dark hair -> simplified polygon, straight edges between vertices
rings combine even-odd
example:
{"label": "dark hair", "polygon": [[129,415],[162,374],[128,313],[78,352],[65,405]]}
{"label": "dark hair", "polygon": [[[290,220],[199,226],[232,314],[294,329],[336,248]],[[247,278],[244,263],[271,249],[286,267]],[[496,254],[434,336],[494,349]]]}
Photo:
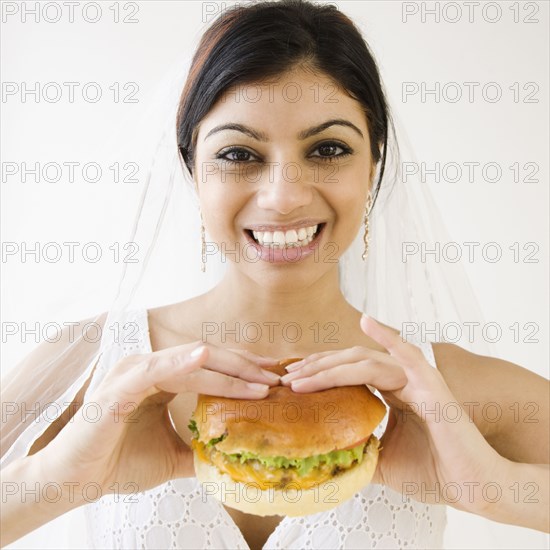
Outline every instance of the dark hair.
{"label": "dark hair", "polygon": [[314,70],[327,74],[353,98],[362,104],[367,117],[372,157],[375,163],[381,162],[378,181],[372,194],[375,202],[385,169],[389,127],[391,118],[377,66],[368,46],[353,22],[333,5],[318,5],[306,0],[259,1],[246,6],[236,5],[222,12],[203,35],[193,59],[187,80],[180,99],[176,124],[178,147],[190,175],[193,170],[198,125],[225,91],[230,87],[260,82],[280,75],[300,64],[306,64]]}

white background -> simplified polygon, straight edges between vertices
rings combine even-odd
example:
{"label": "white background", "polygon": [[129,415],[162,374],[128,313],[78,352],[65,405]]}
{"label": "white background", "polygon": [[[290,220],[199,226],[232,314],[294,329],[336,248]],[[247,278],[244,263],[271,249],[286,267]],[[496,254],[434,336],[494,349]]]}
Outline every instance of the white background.
{"label": "white background", "polygon": [[[422,11],[436,7],[435,2],[355,1],[336,3],[363,31],[378,61],[395,116],[406,129],[417,159],[432,167],[436,163],[495,162],[503,169],[500,182],[485,182],[478,167],[474,183],[465,176],[457,183],[427,179],[454,242],[497,242],[503,250],[503,260],[491,264],[478,253],[474,261],[464,263],[487,320],[499,322],[504,331],[496,349],[498,355],[548,377],[548,125],[549,7],[547,2],[494,2],[475,5],[472,22],[466,4],[438,2],[440,21]],[[1,45],[2,81],[7,83],[98,82],[105,96],[97,104],[84,101],[78,86],[74,103],[69,103],[66,93],[59,102],[35,101],[32,95],[2,95],[2,162],[95,161],[97,151],[115,131],[131,133],[131,124],[163,75],[175,62],[189,57],[209,19],[203,15],[218,8],[212,3],[174,1],[138,3],[137,23],[114,23],[113,2],[100,2],[103,14],[96,24],[83,21],[81,9],[77,6],[72,24],[66,7],[59,22],[51,23],[56,9],[22,20],[23,5],[18,3],[18,14],[8,15],[14,3],[4,2]],[[16,176],[2,181],[2,241],[69,241],[110,243],[123,240],[140,187],[109,182],[77,184],[22,181]],[[85,296],[116,274],[120,265],[108,260],[93,264],[83,261],[49,263],[15,255],[3,259],[2,323],[45,319],[61,310],[82,318],[97,312],[97,304]],[[448,548],[547,548],[549,539],[541,533],[495,523],[450,510],[446,542]],[[22,539],[11,548],[44,548],[75,547],[81,538],[80,514],[77,510]],[[23,343],[20,335],[6,337],[3,324],[2,368],[5,372],[35,345],[32,337]],[[460,101],[452,102],[456,88],[448,86],[448,97],[428,95],[424,102],[418,93],[402,101],[403,82],[434,88],[434,83],[458,83],[464,95]],[[109,85],[135,82],[139,87],[138,104],[115,103]],[[509,245],[536,242],[538,263],[514,262]],[[537,343],[515,342],[509,325],[535,323]],[[537,164],[536,182],[522,181],[528,173],[520,170],[520,182],[514,182],[510,165]],[[499,84],[503,97],[497,102],[486,101],[481,88],[490,81]],[[537,84],[536,103],[523,102],[532,88],[522,89],[525,83]],[[131,3],[120,2],[120,19],[133,13]],[[464,82],[479,83],[470,102]],[[519,102],[509,88],[519,82]],[[46,542],[44,533],[55,533]]]}

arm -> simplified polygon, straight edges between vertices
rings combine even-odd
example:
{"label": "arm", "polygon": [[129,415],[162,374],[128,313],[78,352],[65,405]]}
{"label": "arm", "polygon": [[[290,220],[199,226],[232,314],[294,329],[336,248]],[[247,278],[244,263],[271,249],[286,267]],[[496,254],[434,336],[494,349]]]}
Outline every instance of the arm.
{"label": "arm", "polygon": [[28,456],[18,457],[2,469],[3,504],[1,508],[2,544],[8,544],[56,517],[91,500],[86,491],[86,485],[94,483],[94,500],[110,494],[137,494],[175,478],[192,476],[194,472],[192,452],[175,431],[167,407],[170,401],[179,393],[192,392],[197,393],[214,392],[227,397],[258,399],[264,397],[274,381],[261,366],[272,365],[275,360],[237,353],[195,342],[151,353],[125,356],[113,365],[90,397],[100,412],[97,420],[89,421],[84,407],[79,408],[64,426],[51,426],[35,444]]}
{"label": "arm", "polygon": [[[55,482],[49,472],[44,470],[39,454],[18,459],[2,470],[1,474],[2,494],[2,512],[0,516],[1,546],[7,545],[61,515],[85,503],[80,493],[68,484],[61,481]],[[44,500],[43,493],[48,494],[45,488],[48,483],[50,497]]]}
{"label": "arm", "polygon": [[536,464],[549,464],[550,457],[550,383],[542,377],[528,370],[505,360],[473,354],[453,344],[437,343],[433,346],[437,366],[452,393],[463,407],[487,441],[500,455],[512,461]]}
{"label": "arm", "polygon": [[[33,456],[47,446],[59,433],[83,403],[84,395],[91,380],[91,376],[77,395],[72,403],[57,420],[52,423],[42,435],[33,444],[27,456],[17,459],[1,471],[2,495],[2,506],[3,510],[0,519],[0,530],[3,534],[0,546],[2,547],[13,542],[23,536],[84,503],[80,494],[71,489],[71,485],[63,482],[54,482],[51,475],[44,470],[44,466],[41,462],[42,456]],[[51,487],[51,496],[48,500],[43,498],[42,488]]]}
{"label": "arm", "polygon": [[[364,316],[360,325],[365,333],[387,350],[389,354],[361,346],[311,355],[293,365],[294,370],[281,379],[296,392],[318,391],[332,387],[367,383],[378,389],[390,407],[390,415],[384,436],[374,480],[421,502],[446,504],[497,521],[548,531],[550,510],[548,455],[548,381],[515,365],[495,359],[476,356],[454,346],[440,345],[437,352],[439,369],[430,366],[419,348],[403,340],[396,331]],[[514,422],[513,409],[509,418],[504,417],[504,408],[518,400],[520,394],[528,401],[537,402],[541,412],[539,421],[524,429],[522,424]],[[478,400],[480,406],[494,403],[502,409],[501,419],[490,417],[486,406],[485,415],[461,414],[460,404],[466,409]],[[447,415],[443,412],[447,406],[452,413]]]}
{"label": "arm", "polygon": [[495,481],[491,480],[494,485],[490,489],[492,493],[490,499],[485,499],[485,507],[474,513],[495,521],[530,528],[550,533],[550,467],[546,464],[532,464],[511,462],[502,458],[500,471],[494,475]]}
{"label": "arm", "polygon": [[[14,458],[0,473],[2,487],[1,546],[8,544],[83,503],[82,499],[74,487],[61,480],[56,480],[45,463],[43,453],[38,453],[54,440],[81,407],[95,367],[67,408],[56,420],[52,421],[42,435],[35,439],[27,455]],[[34,411],[64,394],[97,352],[99,344],[78,339],[87,323],[98,323],[103,330],[107,313],[82,321],[70,331],[65,329],[57,342],[44,342],[38,346],[3,378],[1,398],[3,409],[7,411],[2,426],[2,456],[17,439],[24,436],[25,430],[34,423],[34,416],[23,420],[21,411]]]}

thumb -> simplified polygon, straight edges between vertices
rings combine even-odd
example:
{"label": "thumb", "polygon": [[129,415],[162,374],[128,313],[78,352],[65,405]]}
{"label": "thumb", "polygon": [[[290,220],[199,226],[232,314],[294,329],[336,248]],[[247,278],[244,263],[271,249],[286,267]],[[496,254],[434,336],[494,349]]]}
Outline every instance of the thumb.
{"label": "thumb", "polygon": [[391,353],[392,349],[399,348],[399,346],[402,342],[401,337],[396,333],[394,329],[388,327],[382,324],[375,319],[363,313],[360,320],[360,326],[363,332],[385,348]]}
{"label": "thumb", "polygon": [[368,320],[373,318],[371,318],[364,313],[361,315],[360,322],[360,327],[363,332],[368,335],[369,333],[369,325]]}

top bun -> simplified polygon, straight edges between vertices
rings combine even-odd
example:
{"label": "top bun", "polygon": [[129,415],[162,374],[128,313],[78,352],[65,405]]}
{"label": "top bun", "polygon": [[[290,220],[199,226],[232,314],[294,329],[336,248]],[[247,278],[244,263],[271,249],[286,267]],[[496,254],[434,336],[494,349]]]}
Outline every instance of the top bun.
{"label": "top bun", "polygon": [[[266,398],[261,400],[235,399],[199,394],[194,417],[202,442],[206,443],[225,434],[226,438],[215,444],[218,450],[228,454],[246,451],[263,456],[284,456],[288,458],[302,458],[351,447],[367,439],[385,416],[386,408],[382,401],[369,390],[366,385],[339,387],[311,393],[294,393],[289,386],[272,386]],[[269,370],[280,375],[286,374],[285,366],[301,358],[289,358],[281,361]]]}

